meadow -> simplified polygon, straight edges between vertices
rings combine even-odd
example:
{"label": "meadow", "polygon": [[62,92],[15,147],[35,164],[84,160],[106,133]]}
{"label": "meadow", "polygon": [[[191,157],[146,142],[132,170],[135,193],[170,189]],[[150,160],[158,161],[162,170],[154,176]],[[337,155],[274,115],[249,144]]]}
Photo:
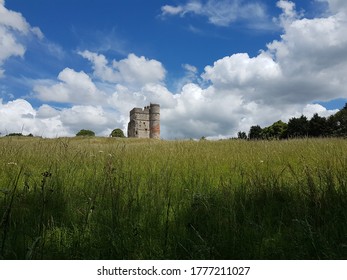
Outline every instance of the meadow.
{"label": "meadow", "polygon": [[254,141],[232,140],[210,141],[171,141],[85,137],[46,139],[23,137],[1,137],[0,142],[0,259],[342,259],[347,259],[347,141],[343,139],[302,139],[286,141]]}

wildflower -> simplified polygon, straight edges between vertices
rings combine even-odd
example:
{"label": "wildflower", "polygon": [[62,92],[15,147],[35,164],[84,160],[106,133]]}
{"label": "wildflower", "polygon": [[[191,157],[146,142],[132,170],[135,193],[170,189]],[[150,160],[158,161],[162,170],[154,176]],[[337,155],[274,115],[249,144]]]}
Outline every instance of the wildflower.
{"label": "wildflower", "polygon": [[8,162],[7,165],[17,165],[17,163],[13,162]]}

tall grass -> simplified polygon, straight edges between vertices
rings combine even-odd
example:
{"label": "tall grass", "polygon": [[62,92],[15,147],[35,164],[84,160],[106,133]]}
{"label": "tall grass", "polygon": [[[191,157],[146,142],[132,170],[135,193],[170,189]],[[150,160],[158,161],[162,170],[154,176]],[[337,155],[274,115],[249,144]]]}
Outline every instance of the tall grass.
{"label": "tall grass", "polygon": [[215,141],[164,141],[100,138],[66,138],[56,139],[10,138],[0,138],[0,258],[5,259],[347,259],[347,141],[340,139],[295,140],[287,141],[235,141],[231,140]]}

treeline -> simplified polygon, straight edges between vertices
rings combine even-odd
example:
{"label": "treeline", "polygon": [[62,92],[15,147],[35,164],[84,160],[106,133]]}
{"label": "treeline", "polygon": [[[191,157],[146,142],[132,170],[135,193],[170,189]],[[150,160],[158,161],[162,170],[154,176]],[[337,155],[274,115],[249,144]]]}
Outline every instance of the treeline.
{"label": "treeline", "polygon": [[7,137],[15,136],[18,137],[34,137],[34,135],[30,133],[31,134],[25,135],[21,133],[10,133],[5,136]]}
{"label": "treeline", "polygon": [[252,126],[247,134],[246,132],[238,132],[238,138],[242,139],[261,140],[284,139],[293,138],[316,137],[347,137],[347,102],[343,108],[335,114],[328,117],[328,118],[319,116],[316,112],[310,120],[304,115],[298,118],[292,118],[286,123],[280,120],[267,127],[262,128],[258,125]]}

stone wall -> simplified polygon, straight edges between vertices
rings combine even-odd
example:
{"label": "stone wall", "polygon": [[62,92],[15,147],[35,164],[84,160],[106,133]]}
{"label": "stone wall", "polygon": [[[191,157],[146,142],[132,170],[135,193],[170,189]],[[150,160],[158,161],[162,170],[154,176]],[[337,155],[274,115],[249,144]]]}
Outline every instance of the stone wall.
{"label": "stone wall", "polygon": [[128,124],[128,137],[139,138],[151,138],[160,139],[160,104],[152,104],[143,108],[133,108],[130,112],[130,120]]}

